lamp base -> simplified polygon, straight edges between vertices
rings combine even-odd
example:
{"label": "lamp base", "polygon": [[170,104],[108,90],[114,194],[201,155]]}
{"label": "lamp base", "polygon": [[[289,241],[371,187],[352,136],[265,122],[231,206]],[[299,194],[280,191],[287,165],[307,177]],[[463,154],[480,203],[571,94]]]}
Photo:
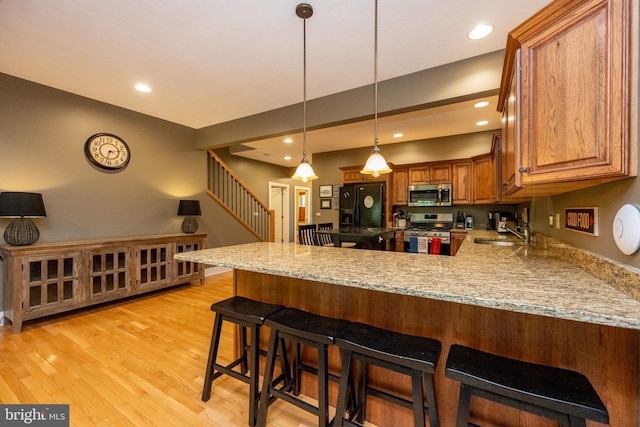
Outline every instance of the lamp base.
{"label": "lamp base", "polygon": [[32,219],[22,217],[20,218],[16,218],[11,221],[4,232],[4,240],[9,244],[15,246],[24,246],[34,244],[39,238],[40,234],[38,229]]}
{"label": "lamp base", "polygon": [[185,217],[182,223],[182,231],[185,233],[195,233],[198,229],[198,224],[196,218],[192,216],[189,216]]}

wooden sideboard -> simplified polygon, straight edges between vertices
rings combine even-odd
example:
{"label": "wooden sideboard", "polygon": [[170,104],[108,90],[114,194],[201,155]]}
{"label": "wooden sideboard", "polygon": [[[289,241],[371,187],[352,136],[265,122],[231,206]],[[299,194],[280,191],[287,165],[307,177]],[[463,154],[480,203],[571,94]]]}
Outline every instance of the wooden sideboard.
{"label": "wooden sideboard", "polygon": [[44,243],[27,246],[0,246],[0,255],[3,266],[3,284],[4,316],[12,322],[13,333],[19,333],[25,321],[110,301],[196,280],[204,281],[204,268],[196,263],[174,260],[173,255],[177,253],[203,249],[205,245],[206,234],[169,234],[161,235],[93,240]]}

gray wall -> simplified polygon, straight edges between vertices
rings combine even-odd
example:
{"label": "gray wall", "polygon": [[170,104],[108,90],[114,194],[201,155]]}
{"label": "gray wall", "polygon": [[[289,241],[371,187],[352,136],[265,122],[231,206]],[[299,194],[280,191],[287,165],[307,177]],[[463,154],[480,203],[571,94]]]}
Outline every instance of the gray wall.
{"label": "gray wall", "polygon": [[[181,218],[177,217],[178,200],[182,198],[195,198],[205,202],[203,208],[204,214],[200,221],[200,231],[211,232],[216,220],[209,215],[209,207],[204,198],[206,179],[206,152],[194,149],[195,130],[16,78],[0,74],[0,92],[3,98],[0,107],[0,191],[27,191],[43,193],[47,217],[34,220],[41,231],[40,242],[45,242],[180,232]],[[131,161],[125,169],[118,172],[103,172],[90,164],[84,156],[84,144],[88,137],[99,132],[113,133],[123,138],[132,150]],[[1,218],[0,227],[5,228],[10,220]]]}
{"label": "gray wall", "polygon": [[[591,188],[572,192],[551,197],[540,197],[532,199],[531,210],[533,221],[532,230],[551,236],[572,245],[609,258],[630,266],[640,268],[640,252],[630,255],[625,255],[619,251],[614,241],[612,229],[613,221],[618,210],[627,203],[640,205],[640,182],[635,177]],[[599,236],[595,237],[582,233],[566,230],[562,226],[558,229],[548,225],[548,218],[550,214],[560,213],[561,224],[564,224],[564,210],[568,207],[598,207]]]}

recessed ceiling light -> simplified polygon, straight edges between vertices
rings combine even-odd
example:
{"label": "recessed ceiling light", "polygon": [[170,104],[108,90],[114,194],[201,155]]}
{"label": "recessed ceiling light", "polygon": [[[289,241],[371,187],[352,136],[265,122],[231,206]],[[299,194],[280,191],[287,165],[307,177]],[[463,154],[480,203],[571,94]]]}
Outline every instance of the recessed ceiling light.
{"label": "recessed ceiling light", "polygon": [[483,126],[488,124],[489,122],[486,120],[481,120],[483,121],[479,121],[475,124],[478,126]]}
{"label": "recessed ceiling light", "polygon": [[152,89],[147,85],[143,83],[139,83],[134,86],[136,90],[140,91],[141,92],[146,92],[144,93],[152,92]]}
{"label": "recessed ceiling light", "polygon": [[474,40],[481,39],[488,36],[488,35],[492,33],[494,29],[492,25],[482,24],[480,24],[468,33],[467,37],[470,39]]}
{"label": "recessed ceiling light", "polygon": [[289,161],[290,160],[293,158],[290,156],[285,156],[284,159],[285,160]]}
{"label": "recessed ceiling light", "polygon": [[404,136],[402,133],[396,133],[392,135],[394,136],[392,137],[396,138],[400,138]]}
{"label": "recessed ceiling light", "polygon": [[285,138],[284,141],[286,143],[291,143],[294,141],[290,138]]}
{"label": "recessed ceiling light", "polygon": [[489,102],[487,101],[480,101],[482,102],[478,102],[475,104],[474,105],[475,108],[480,108],[485,107],[489,105]]}

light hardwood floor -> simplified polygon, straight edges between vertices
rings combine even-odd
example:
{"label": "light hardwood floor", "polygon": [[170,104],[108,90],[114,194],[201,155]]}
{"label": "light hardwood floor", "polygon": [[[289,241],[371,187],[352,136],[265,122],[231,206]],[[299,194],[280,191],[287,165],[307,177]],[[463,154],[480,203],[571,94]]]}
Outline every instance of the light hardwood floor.
{"label": "light hardwood floor", "polygon": [[[248,385],[225,376],[215,381],[211,399],[207,403],[200,400],[214,315],[209,308],[212,303],[232,295],[232,273],[207,277],[204,286],[195,283],[128,300],[38,321],[27,322],[20,334],[12,334],[8,326],[0,326],[0,402],[4,404],[26,403],[31,404],[70,404],[70,425],[75,426],[200,426],[243,427],[247,425],[248,401]],[[276,427],[317,426],[317,417],[284,402],[275,402],[269,409],[268,425]],[[230,360],[232,353],[232,329],[227,326],[221,345],[221,357]]]}

